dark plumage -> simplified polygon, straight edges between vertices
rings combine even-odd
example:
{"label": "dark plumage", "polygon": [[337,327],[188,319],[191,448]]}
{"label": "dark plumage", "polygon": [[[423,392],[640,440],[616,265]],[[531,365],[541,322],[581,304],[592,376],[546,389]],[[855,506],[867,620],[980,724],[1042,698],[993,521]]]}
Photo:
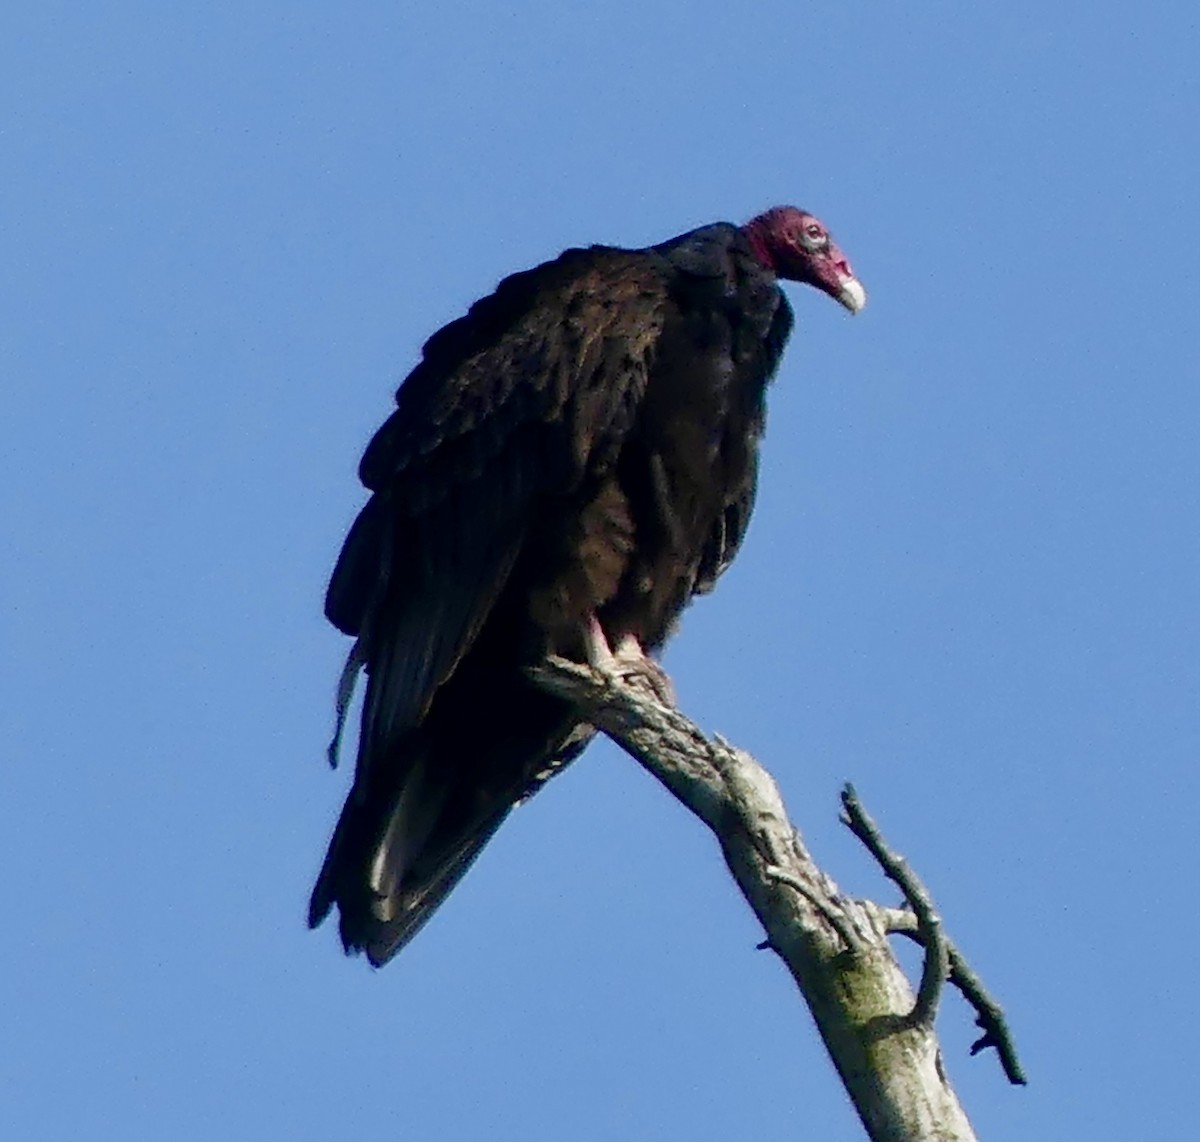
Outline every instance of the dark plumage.
{"label": "dark plumage", "polygon": [[765,393],[792,327],[792,313],[776,279],[808,281],[856,312],[866,299],[846,260],[815,217],[781,206],[740,227],[718,222],[647,249],[580,248],[501,282],[495,292],[432,336],[361,461],[359,477],[372,494],[349,532],[327,593],[329,621],[356,640],[339,692],[339,729],[356,671],[365,666],[367,680],[355,778],[311,898],[309,921],[315,927],[337,904],[343,945],[382,965],[414,936],[514,806],[579,753],[593,732],[566,705],[534,688],[524,670],[548,652],[583,660],[607,641],[623,656],[658,649],[691,596],[710,589],[741,545],[753,504]]}

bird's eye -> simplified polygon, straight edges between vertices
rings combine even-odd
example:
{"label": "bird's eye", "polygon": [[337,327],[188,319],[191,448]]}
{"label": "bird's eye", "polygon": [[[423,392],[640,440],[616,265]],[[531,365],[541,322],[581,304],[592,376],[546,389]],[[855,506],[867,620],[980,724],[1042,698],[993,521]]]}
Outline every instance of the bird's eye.
{"label": "bird's eye", "polygon": [[814,223],[806,225],[800,235],[801,244],[811,252],[820,251],[828,245],[828,237],[821,226]]}

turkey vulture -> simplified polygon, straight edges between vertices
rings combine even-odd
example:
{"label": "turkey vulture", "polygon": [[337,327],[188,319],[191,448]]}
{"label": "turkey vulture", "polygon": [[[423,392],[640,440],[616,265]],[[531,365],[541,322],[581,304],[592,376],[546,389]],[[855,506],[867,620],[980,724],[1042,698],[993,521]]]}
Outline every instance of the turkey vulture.
{"label": "turkey vulture", "polygon": [[742,543],[754,500],[765,394],[794,321],[778,279],[809,283],[857,313],[866,293],[821,221],[794,207],[776,207],[741,225],[714,223],[645,249],[582,247],[510,278],[429,339],[419,362],[396,393],[396,408],[365,449],[358,475],[371,495],[349,531],[328,588],[325,615],[340,631],[356,638],[339,687],[337,745],[356,674],[365,668],[366,682],[355,777],[310,900],[309,925],[318,926],[336,903],[344,947],[381,966],[412,938],[450,891],[512,809],[580,753],[594,733],[567,704],[534,687],[525,671],[548,653],[594,662],[597,655],[639,660],[662,645],[689,599],[711,589]]}

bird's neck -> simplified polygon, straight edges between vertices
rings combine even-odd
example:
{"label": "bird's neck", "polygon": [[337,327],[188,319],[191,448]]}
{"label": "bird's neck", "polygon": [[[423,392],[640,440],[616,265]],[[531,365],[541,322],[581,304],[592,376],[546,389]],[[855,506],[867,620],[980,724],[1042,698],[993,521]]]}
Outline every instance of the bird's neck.
{"label": "bird's neck", "polygon": [[753,219],[742,228],[745,235],[757,259],[769,271],[775,274],[776,268],[771,251],[765,221],[761,216]]}

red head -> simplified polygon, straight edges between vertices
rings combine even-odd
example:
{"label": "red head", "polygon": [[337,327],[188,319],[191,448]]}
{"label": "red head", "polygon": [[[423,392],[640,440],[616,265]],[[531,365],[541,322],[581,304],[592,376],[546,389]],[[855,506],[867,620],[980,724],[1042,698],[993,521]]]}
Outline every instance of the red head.
{"label": "red head", "polygon": [[866,293],[845,256],[834,242],[825,226],[814,216],[793,206],[778,206],[760,214],[745,225],[743,229],[761,262],[781,279],[805,282],[831,295],[854,314],[866,304]]}

